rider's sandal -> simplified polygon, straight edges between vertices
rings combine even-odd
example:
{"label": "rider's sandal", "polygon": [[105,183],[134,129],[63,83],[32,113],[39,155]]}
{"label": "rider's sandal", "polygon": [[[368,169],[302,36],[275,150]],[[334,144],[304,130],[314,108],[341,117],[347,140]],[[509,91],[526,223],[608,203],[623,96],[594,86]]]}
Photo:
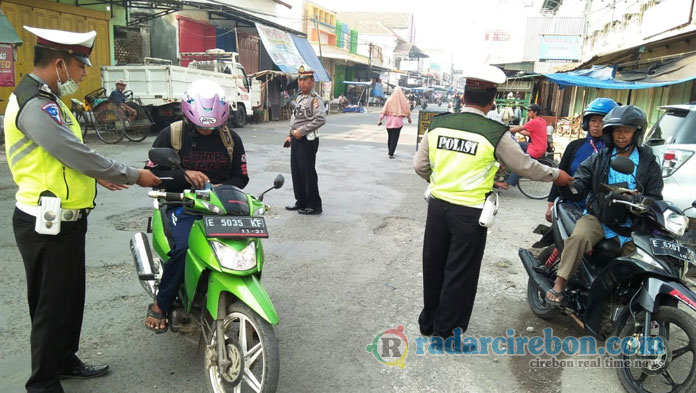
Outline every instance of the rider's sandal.
{"label": "rider's sandal", "polygon": [[147,317],[151,317],[157,320],[157,327],[152,327],[146,324],[146,328],[153,331],[158,334],[166,332],[169,328],[169,324],[167,322],[164,328],[160,328],[162,322],[167,320],[165,313],[161,313],[153,311],[153,305],[152,303],[148,305]]}
{"label": "rider's sandal", "polygon": [[[545,298],[546,304],[552,307],[561,307],[564,299],[564,295],[556,291],[552,288],[546,293]],[[555,298],[555,300],[548,297],[549,293]]]}

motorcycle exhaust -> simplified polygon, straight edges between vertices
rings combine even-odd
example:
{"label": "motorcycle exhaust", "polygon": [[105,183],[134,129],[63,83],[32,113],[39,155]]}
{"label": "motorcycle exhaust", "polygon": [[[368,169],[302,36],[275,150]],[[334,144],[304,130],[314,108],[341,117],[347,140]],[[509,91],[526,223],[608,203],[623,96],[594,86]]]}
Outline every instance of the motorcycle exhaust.
{"label": "motorcycle exhaust", "polygon": [[131,251],[137,274],[141,284],[150,297],[154,297],[155,293],[155,275],[160,270],[155,268],[155,266],[147,236],[144,232],[139,232],[134,234],[130,242]]}
{"label": "motorcycle exhaust", "polygon": [[540,265],[539,261],[534,257],[532,253],[525,249],[519,249],[519,255],[520,259],[529,277],[532,278],[542,291],[545,292],[552,288],[551,284],[548,279],[544,277],[533,269],[535,267]]}

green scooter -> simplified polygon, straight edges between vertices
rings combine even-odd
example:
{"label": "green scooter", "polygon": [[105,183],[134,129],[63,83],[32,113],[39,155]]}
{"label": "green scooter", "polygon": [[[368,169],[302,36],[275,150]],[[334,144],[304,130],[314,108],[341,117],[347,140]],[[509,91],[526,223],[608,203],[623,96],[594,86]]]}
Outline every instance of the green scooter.
{"label": "green scooter", "polygon": [[[130,245],[138,277],[143,287],[150,296],[155,296],[162,273],[162,264],[166,264],[171,246],[169,236],[169,219],[165,211],[168,205],[181,205],[189,212],[202,215],[191,228],[185,266],[185,280],[179,292],[174,311],[168,316],[171,331],[179,331],[184,326],[200,326],[201,340],[205,344],[204,363],[211,391],[215,393],[230,393],[253,392],[272,393],[276,391],[279,377],[279,353],[273,325],[278,325],[278,316],[269,296],[260,281],[264,260],[263,246],[260,239],[269,237],[263,215],[268,208],[263,202],[263,197],[269,190],[281,188],[284,182],[283,175],[277,175],[273,186],[256,198],[234,186],[224,185],[202,190],[186,190],[182,193],[151,191],[147,195],[155,199],[153,214],[148,225],[157,259],[153,258],[147,235],[142,231],[133,235]],[[179,156],[173,149],[154,148],[149,151],[149,160],[164,167],[181,169]]]}

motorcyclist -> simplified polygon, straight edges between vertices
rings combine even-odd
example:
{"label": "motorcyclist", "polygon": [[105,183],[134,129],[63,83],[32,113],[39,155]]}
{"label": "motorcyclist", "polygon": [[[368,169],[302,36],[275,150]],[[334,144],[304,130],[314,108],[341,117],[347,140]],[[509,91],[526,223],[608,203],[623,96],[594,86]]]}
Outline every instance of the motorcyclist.
{"label": "motorcyclist", "polygon": [[459,93],[460,92],[456,92],[453,98],[454,104],[454,108],[453,106],[454,112],[455,113],[460,113],[461,107],[461,97]]}
{"label": "motorcyclist", "polygon": [[[197,80],[190,84],[184,94],[181,104],[183,121],[173,123],[168,127],[162,130],[154,142],[152,147],[164,147],[177,149],[185,174],[180,170],[159,167],[148,161],[147,167],[159,176],[169,180],[163,180],[161,188],[169,192],[177,192],[194,187],[202,190],[208,182],[213,185],[232,185],[243,189],[249,180],[243,143],[238,134],[227,128],[226,123],[230,110],[224,91],[217,83],[207,80]],[[173,205],[168,208],[166,213],[169,218],[173,245],[163,272],[155,302],[149,305],[145,324],[148,329],[161,333],[167,330],[166,315],[171,312],[173,303],[183,282],[188,236],[193,222],[202,216],[187,213],[182,206]]]}
{"label": "motorcyclist", "polygon": [[[583,112],[582,125],[582,129],[587,132],[586,138],[582,139],[574,140],[567,145],[560,162],[559,168],[564,170],[572,176],[575,172],[580,164],[591,155],[601,150],[606,146],[602,137],[602,120],[607,113],[617,105],[614,100],[607,98],[597,98],[588,105]],[[551,222],[551,213],[555,199],[559,196],[558,186],[552,185],[548,199],[548,205],[545,217],[547,221]],[[584,209],[585,203],[584,199],[575,203],[580,207]]]}
{"label": "motorcyclist", "polygon": [[[640,109],[632,105],[614,107],[604,118],[602,129],[606,147],[583,162],[578,167],[572,184],[576,193],[568,187],[558,188],[564,197],[575,202],[587,197],[585,214],[578,220],[571,236],[565,240],[557,275],[553,288],[546,293],[546,303],[552,306],[559,306],[563,300],[563,292],[567,281],[577,269],[584,254],[588,252],[602,239],[616,239],[622,248],[622,254],[627,255],[634,251],[635,247],[630,236],[630,228],[633,223],[624,205],[608,205],[604,200],[608,193],[600,190],[600,183],[619,185],[624,188],[633,190],[633,198],[637,201],[644,196],[656,200],[661,200],[663,184],[660,167],[650,149],[638,145],[647,125],[645,113]],[[633,174],[623,174],[611,168],[609,162],[617,156],[629,158],[635,165]]]}

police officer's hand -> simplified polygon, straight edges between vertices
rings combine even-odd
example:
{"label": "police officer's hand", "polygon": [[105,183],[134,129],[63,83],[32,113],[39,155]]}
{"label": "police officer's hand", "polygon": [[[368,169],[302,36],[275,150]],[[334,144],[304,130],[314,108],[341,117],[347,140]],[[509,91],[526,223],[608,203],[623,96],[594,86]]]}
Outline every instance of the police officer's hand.
{"label": "police officer's hand", "polygon": [[549,222],[552,222],[552,210],[554,203],[555,202],[548,202],[548,205],[547,210],[545,215],[545,219]]}
{"label": "police officer's hand", "polygon": [[292,130],[292,135],[296,138],[294,139],[300,140],[302,137],[302,135],[299,130],[295,129],[296,130]]}
{"label": "police officer's hand", "polygon": [[162,181],[155,175],[151,171],[143,169],[139,169],[139,175],[136,184],[142,187],[153,187],[160,184]]}
{"label": "police officer's hand", "polygon": [[284,141],[283,146],[285,148],[289,148],[291,145],[291,137],[289,136],[287,136]]}
{"label": "police officer's hand", "polygon": [[112,191],[122,190],[130,188],[126,185],[124,184],[119,184],[113,183],[109,181],[101,179],[97,179],[98,184],[111,191]]}
{"label": "police officer's hand", "polygon": [[556,180],[553,181],[553,183],[560,187],[567,186],[571,184],[574,179],[573,177],[563,170],[559,170],[559,175]]}
{"label": "police officer's hand", "polygon": [[205,183],[210,181],[208,177],[203,173],[199,171],[191,170],[186,170],[187,178],[186,177],[187,182],[193,186],[197,189],[205,189]]}

